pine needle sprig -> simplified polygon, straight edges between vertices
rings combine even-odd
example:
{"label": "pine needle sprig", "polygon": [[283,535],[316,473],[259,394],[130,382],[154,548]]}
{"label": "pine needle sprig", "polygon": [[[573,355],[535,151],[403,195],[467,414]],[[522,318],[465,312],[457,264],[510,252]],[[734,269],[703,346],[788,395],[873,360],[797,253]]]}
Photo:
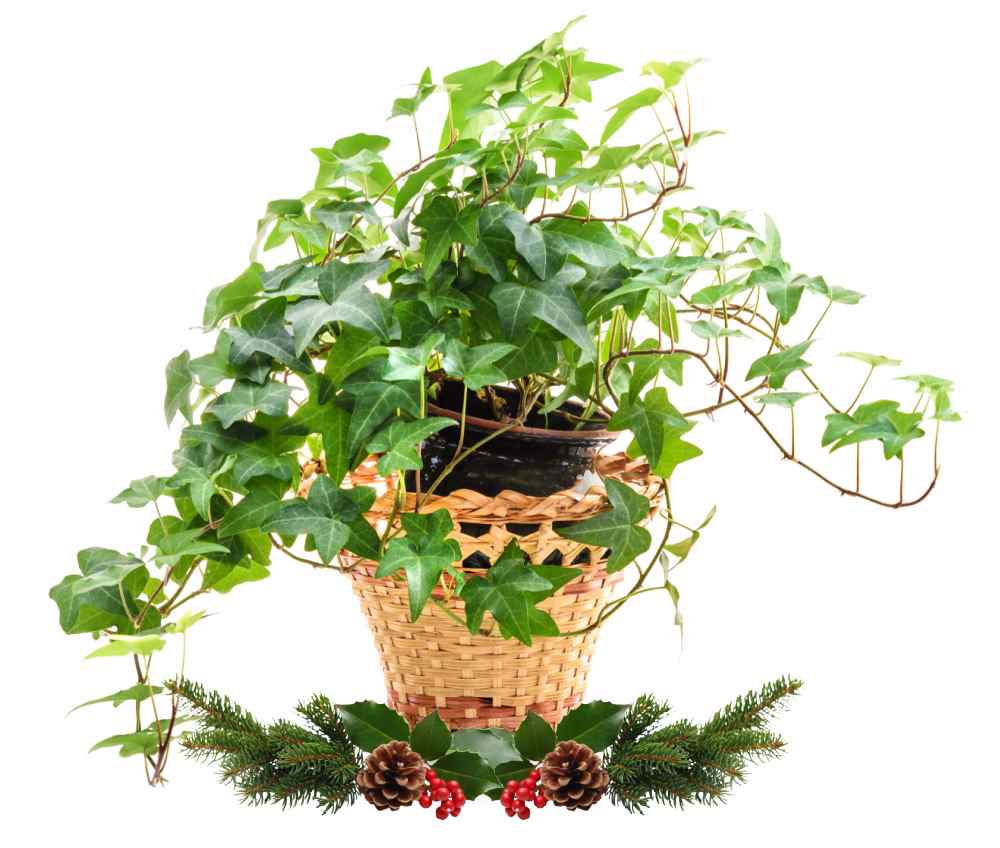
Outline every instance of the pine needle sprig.
{"label": "pine needle sprig", "polygon": [[703,727],[684,721],[656,727],[669,710],[668,705],[647,695],[639,698],[628,711],[615,741],[606,754],[604,764],[610,776],[609,796],[613,802],[629,811],[642,813],[653,802],[679,807],[692,803],[712,805],[723,801],[733,786],[746,780],[748,765],[779,756],[785,746],[782,738],[767,728],[767,722],[803,684],[793,679],[782,678],[739,698],[716,713]]}
{"label": "pine needle sprig", "polygon": [[278,803],[284,808],[314,801],[325,812],[335,812],[356,799],[355,779],[360,765],[359,752],[349,740],[335,709],[325,696],[317,695],[299,706],[297,711],[310,724],[307,728],[290,721],[280,720],[266,726],[257,721],[250,713],[227,698],[192,681],[180,680],[169,684],[169,688],[194,708],[200,729],[183,737],[182,744],[189,756],[218,763],[222,780],[233,785],[244,801],[251,805]]}

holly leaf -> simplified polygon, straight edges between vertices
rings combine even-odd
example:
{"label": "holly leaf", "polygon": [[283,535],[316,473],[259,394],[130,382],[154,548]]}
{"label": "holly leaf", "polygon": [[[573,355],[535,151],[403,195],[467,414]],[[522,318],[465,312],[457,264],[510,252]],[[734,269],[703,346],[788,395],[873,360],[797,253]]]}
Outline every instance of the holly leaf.
{"label": "holly leaf", "polygon": [[216,398],[205,410],[216,417],[224,427],[229,427],[238,420],[247,418],[251,412],[260,411],[270,415],[283,415],[287,413],[288,402],[291,395],[291,388],[285,384],[270,380],[261,385],[239,379],[230,390]]}
{"label": "holly leaf", "polygon": [[508,377],[495,363],[516,350],[514,345],[503,343],[489,343],[469,347],[457,338],[449,338],[444,343],[443,349],[442,366],[447,374],[460,378],[470,390],[477,391],[485,386],[504,382]]}
{"label": "holly leaf", "polygon": [[749,380],[761,377],[765,377],[770,388],[781,388],[789,375],[795,371],[809,367],[810,363],[802,359],[802,354],[812,345],[812,340],[808,340],[775,353],[758,358],[752,363],[745,379]]}
{"label": "holly leaf", "polygon": [[628,711],[628,705],[618,705],[603,701],[594,701],[582,705],[570,711],[559,723],[556,729],[557,741],[573,740],[589,747],[596,753],[604,750],[613,743]]}
{"label": "holly leaf", "polygon": [[164,403],[164,411],[168,427],[179,411],[189,423],[193,423],[190,393],[194,386],[194,380],[191,369],[191,360],[188,352],[184,351],[176,357],[170,360],[166,367],[166,393]]}
{"label": "holly leaf", "polygon": [[422,612],[445,568],[461,558],[461,548],[456,540],[444,538],[453,528],[452,521],[446,510],[442,509],[428,514],[404,513],[401,519],[408,536],[392,540],[387,547],[376,572],[376,577],[385,578],[403,571],[406,577],[411,621],[416,621]]}
{"label": "holly leaf", "polygon": [[546,755],[554,750],[557,742],[555,732],[551,725],[535,712],[529,711],[527,715],[514,734],[515,747],[525,759],[531,762],[540,762]]}
{"label": "holly leaf", "polygon": [[456,780],[460,785],[466,797],[472,800],[497,785],[497,778],[492,768],[479,754],[463,751],[456,751],[446,755],[434,763],[434,768],[441,780]]}
{"label": "holly leaf", "polygon": [[445,755],[452,746],[452,733],[440,717],[437,711],[433,711],[415,725],[410,736],[410,744],[414,751],[421,755],[426,762],[431,762]]}
{"label": "holly leaf", "polygon": [[555,589],[550,582],[542,577],[525,564],[524,556],[516,542],[511,542],[497,561],[487,572],[485,578],[477,575],[467,581],[460,594],[466,608],[467,627],[472,634],[479,632],[486,611],[492,614],[505,638],[515,637],[524,644],[532,645],[532,632],[529,614],[530,605],[526,594],[532,592],[545,592],[550,594]]}
{"label": "holly leaf", "polygon": [[370,701],[363,701],[344,705],[337,705],[337,712],[343,722],[345,730],[352,743],[363,751],[369,752],[386,743],[394,741],[410,741],[409,726],[403,717],[383,704]]}
{"label": "holly leaf", "polygon": [[405,470],[419,470],[423,465],[418,450],[419,444],[431,435],[449,426],[456,426],[457,422],[444,417],[422,418],[409,423],[397,418],[369,439],[367,447],[371,453],[381,453],[378,463],[378,472],[385,477],[396,471]]}
{"label": "holly leaf", "polygon": [[454,198],[438,194],[413,220],[415,225],[424,229],[424,257],[423,268],[425,279],[430,279],[434,272],[445,258],[454,242],[468,245],[475,244],[478,239],[478,221],[480,209],[477,204],[471,203],[460,210]]}
{"label": "holly leaf", "polygon": [[650,500],[636,492],[626,484],[610,477],[605,480],[610,509],[593,517],[558,530],[559,535],[572,540],[611,549],[607,564],[607,573],[614,573],[623,569],[649,548],[651,541],[650,533],[638,524],[648,518],[650,507]]}
{"label": "holly leaf", "polygon": [[455,731],[452,735],[452,741],[451,750],[456,751],[464,751],[478,754],[494,769],[504,763],[520,758],[518,751],[515,747],[513,735],[509,731],[499,728],[467,728]]}

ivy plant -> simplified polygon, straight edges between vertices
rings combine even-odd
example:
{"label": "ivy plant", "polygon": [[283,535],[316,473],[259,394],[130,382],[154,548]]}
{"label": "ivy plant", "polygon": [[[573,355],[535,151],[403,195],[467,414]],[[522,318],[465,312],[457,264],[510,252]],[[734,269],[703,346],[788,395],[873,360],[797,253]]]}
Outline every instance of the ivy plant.
{"label": "ivy plant", "polygon": [[[832,399],[815,381],[812,344],[828,313],[853,308],[863,295],[791,266],[775,222],[703,205],[681,206],[696,148],[718,133],[693,126],[687,79],[696,61],[653,62],[642,66],[638,91],[613,104],[595,105],[597,83],[621,70],[568,45],[568,26],[506,63],[490,61],[437,78],[427,68],[409,95],[393,102],[390,117],[405,140],[362,131],[315,149],[316,181],[303,195],[271,201],[258,221],[247,268],[209,292],[202,317],[206,341],[201,351],[183,351],[166,363],[166,423],[182,422],[172,470],[132,481],[114,501],[153,512],[146,539],[130,553],[95,546],[80,551],[76,569],[51,590],[63,631],[102,640],[93,656],[127,656],[135,683],[100,701],[135,702],[135,727],[98,744],[143,757],[151,783],[160,782],[179,715],[177,697],[160,694],[150,663],[171,639],[185,639],[192,601],[267,578],[275,550],[320,569],[345,569],[343,551],[376,562],[380,577],[407,581],[411,617],[459,596],[469,630],[523,641],[562,635],[538,605],[577,573],[573,569],[530,564],[515,544],[485,574],[465,575],[448,513],[429,510],[428,501],[442,478],[486,441],[521,424],[536,410],[558,417],[572,398],[585,405],[567,426],[599,422],[624,435],[630,457],[643,457],[667,485],[666,529],[656,538],[642,526],[651,504],[627,485],[608,480],[609,511],[562,531],[568,538],[613,549],[608,570],[637,569],[634,585],[600,612],[595,628],[637,594],[662,590],[678,602],[670,570],[686,557],[704,527],[684,525],[670,504],[670,479],[702,453],[692,432],[698,419],[738,406],[781,455],[845,495],[896,509],[921,502],[937,481],[938,425],[956,419],[949,380],[925,374],[909,376],[917,402],[864,397],[873,371],[899,364],[889,357],[853,352],[844,355],[866,367],[861,388],[849,403]],[[345,484],[347,474],[374,453],[382,475],[397,475],[422,468],[420,441],[457,422],[428,414],[428,403],[448,380],[489,398],[498,386],[515,387],[521,400],[489,437],[468,440],[409,512],[379,531],[366,519],[375,490]],[[804,458],[796,445],[795,411],[802,403],[826,407],[826,428],[815,440],[835,452],[847,447],[856,453],[856,479],[842,483]],[[861,489],[861,454],[865,442],[879,442],[886,461],[899,463],[899,497],[887,498]],[[931,480],[921,493],[907,497],[902,468],[914,442],[933,432]],[[434,143],[419,134],[426,104],[436,100],[447,115]],[[686,409],[676,392],[689,385],[708,387],[704,401]],[[305,497],[298,494],[306,464],[315,478]],[[603,115],[596,138],[584,126]]]}

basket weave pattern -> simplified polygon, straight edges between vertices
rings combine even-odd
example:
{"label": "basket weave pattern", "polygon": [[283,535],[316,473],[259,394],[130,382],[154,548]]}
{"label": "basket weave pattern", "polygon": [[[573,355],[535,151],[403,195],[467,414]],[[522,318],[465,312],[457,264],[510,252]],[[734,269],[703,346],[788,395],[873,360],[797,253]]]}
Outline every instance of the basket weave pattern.
{"label": "basket weave pattern", "polygon": [[[474,635],[434,604],[428,604],[418,621],[410,622],[406,585],[402,580],[375,579],[376,563],[345,556],[351,582],[374,637],[385,675],[389,704],[413,723],[436,709],[449,727],[517,727],[530,709],[554,724],[582,700],[600,628],[576,635],[534,639],[531,647],[493,633],[495,622],[487,612],[481,632]],[[567,490],[545,497],[532,497],[507,490],[492,498],[466,489],[430,498],[422,510],[448,509],[456,526],[452,535],[461,545],[463,558],[478,551],[493,562],[511,540],[516,540],[533,563],[558,561],[581,569],[583,574],[537,606],[551,615],[565,634],[592,626],[624,576],[606,574],[606,550],[561,538],[552,527],[554,522],[585,520],[607,508],[605,488],[597,482],[586,491]],[[651,499],[651,516],[659,509],[663,487],[644,464],[619,455],[597,459],[594,467],[602,477],[615,476]],[[382,528],[392,512],[394,481],[379,478],[370,460],[351,475],[354,485],[374,485],[381,494],[367,517]],[[445,604],[463,622],[463,603],[453,596]],[[408,495],[407,510],[414,507],[413,496]],[[483,573],[480,569],[466,568],[467,574]]]}

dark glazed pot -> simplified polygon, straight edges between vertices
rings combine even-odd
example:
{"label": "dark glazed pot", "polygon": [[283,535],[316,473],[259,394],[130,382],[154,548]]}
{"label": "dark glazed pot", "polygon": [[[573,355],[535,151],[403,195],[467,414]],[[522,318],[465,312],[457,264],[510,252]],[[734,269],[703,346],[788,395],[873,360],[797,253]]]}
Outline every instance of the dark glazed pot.
{"label": "dark glazed pot", "polygon": [[[591,423],[576,431],[571,420],[556,414],[545,417],[533,412],[523,426],[516,427],[493,439],[457,465],[434,492],[442,495],[461,488],[471,489],[493,497],[507,488],[532,496],[544,496],[572,487],[592,466],[596,453],[616,439],[619,434],[605,430],[603,424]],[[459,436],[459,427],[448,427],[423,442],[421,488],[426,491],[455,454]],[[470,391],[467,402],[464,448],[468,448],[487,435],[501,428],[504,424],[495,420],[487,404]],[[462,385],[449,380],[443,387],[435,403],[428,404],[428,415],[449,417],[461,421]],[[516,390],[503,387],[494,390],[508,403],[509,410],[516,411],[518,398]],[[574,415],[583,415],[583,404],[570,401],[562,409]]]}

